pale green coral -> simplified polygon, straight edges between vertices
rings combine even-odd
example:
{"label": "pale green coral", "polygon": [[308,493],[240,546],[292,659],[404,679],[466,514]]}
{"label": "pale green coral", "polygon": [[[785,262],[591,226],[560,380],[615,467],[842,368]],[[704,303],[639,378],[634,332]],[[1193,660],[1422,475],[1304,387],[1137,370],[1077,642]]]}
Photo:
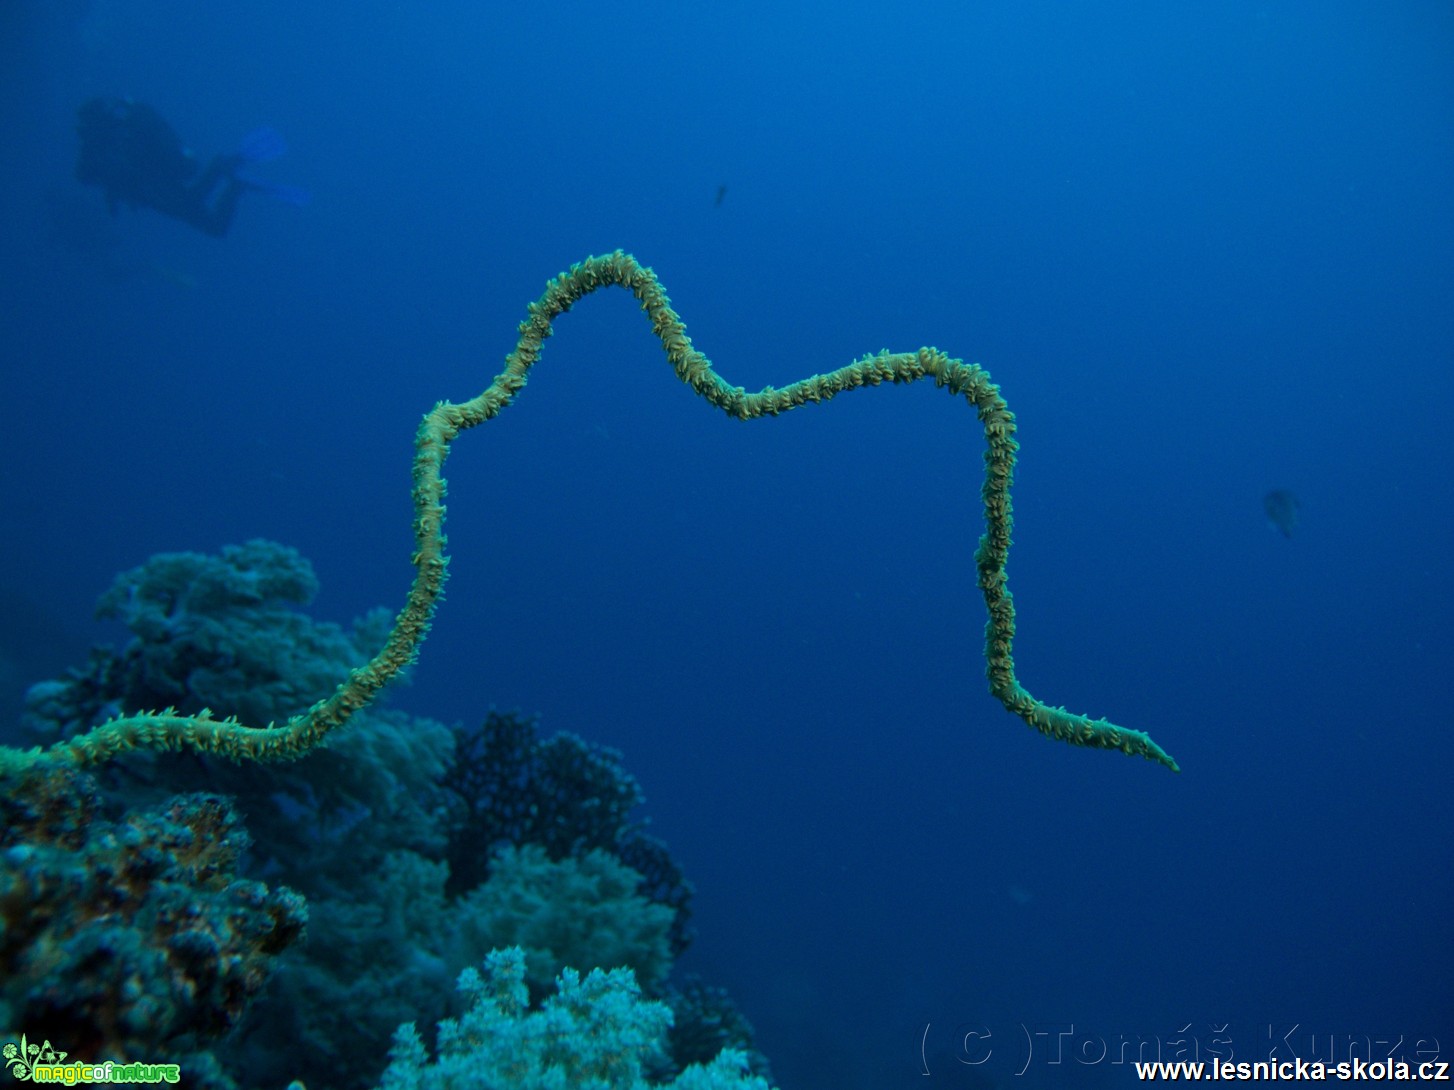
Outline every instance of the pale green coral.
{"label": "pale green coral", "polygon": [[[309,958],[295,959],[280,970],[273,991],[284,1010],[300,1012],[289,1025],[307,1053],[306,1082],[315,1085],[318,1068],[333,1065],[335,1086],[379,1056],[368,1050],[407,1018],[442,1016],[449,983],[464,966],[478,965],[493,947],[523,946],[521,1011],[530,998],[549,995],[565,966],[637,969],[644,982],[658,983],[671,969],[668,938],[673,912],[635,893],[640,876],[603,851],[553,863],[538,845],[505,848],[492,862],[489,879],[465,897],[445,897],[446,865],[410,852],[391,852],[349,898],[316,898]],[[275,1075],[280,1052],[254,1061]],[[273,1036],[275,1050],[282,1048],[286,1039]]]}
{"label": "pale green coral", "polygon": [[459,947],[471,964],[489,949],[504,946],[522,947],[527,957],[526,979],[536,995],[543,994],[567,965],[583,969],[629,967],[644,986],[655,989],[671,969],[670,932],[674,916],[672,908],[650,901],[636,891],[642,876],[606,852],[595,848],[584,856],[552,861],[540,845],[528,844],[521,847],[505,846],[492,861],[489,879],[460,900]]}
{"label": "pale green coral", "polygon": [[460,975],[459,988],[472,1004],[464,1016],[439,1023],[437,1056],[433,1060],[413,1023],[399,1027],[379,1090],[646,1090],[651,1084],[682,1090],[770,1090],[767,1081],[748,1073],[744,1055],[724,1050],[711,1064],[691,1066],[670,1083],[647,1084],[643,1067],[660,1053],[673,1016],[666,1005],[644,999],[630,969],[593,970],[583,978],[573,968],[561,971],[555,992],[536,1010],[529,1010],[525,952],[517,948],[492,951],[484,961],[484,974],[470,968]]}

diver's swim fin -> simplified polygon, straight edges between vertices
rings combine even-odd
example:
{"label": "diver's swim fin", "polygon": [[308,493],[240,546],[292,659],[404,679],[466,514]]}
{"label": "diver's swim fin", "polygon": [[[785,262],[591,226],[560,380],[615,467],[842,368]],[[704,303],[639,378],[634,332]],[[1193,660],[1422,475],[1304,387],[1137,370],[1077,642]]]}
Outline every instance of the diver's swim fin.
{"label": "diver's swim fin", "polygon": [[241,141],[238,152],[239,157],[245,164],[255,164],[273,161],[286,154],[287,148],[285,140],[278,131],[268,126],[262,126],[248,133]]}
{"label": "diver's swim fin", "polygon": [[268,182],[261,182],[248,178],[238,178],[248,187],[265,194],[285,203],[298,207],[304,207],[311,203],[312,195],[310,191],[301,187],[287,185]]}
{"label": "diver's swim fin", "polygon": [[[269,126],[262,126],[243,136],[237,156],[241,168],[273,161],[283,156],[287,150],[286,142],[278,131]],[[238,169],[232,176],[249,188],[266,194],[276,199],[298,207],[302,207],[311,202],[311,193],[299,187],[258,180]]]}

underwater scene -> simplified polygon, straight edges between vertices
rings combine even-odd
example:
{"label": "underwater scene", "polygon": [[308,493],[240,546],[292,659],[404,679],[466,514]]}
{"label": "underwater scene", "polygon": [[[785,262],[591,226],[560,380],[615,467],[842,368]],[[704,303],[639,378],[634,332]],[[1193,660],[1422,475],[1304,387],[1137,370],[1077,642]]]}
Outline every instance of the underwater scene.
{"label": "underwater scene", "polygon": [[1454,575],[1454,7],[1432,0],[1175,3],[379,3],[9,0],[0,6],[0,238],[0,1083],[171,1084],[215,1090],[841,1090],[1111,1088],[1151,1081],[1440,1083],[1454,1073]]}

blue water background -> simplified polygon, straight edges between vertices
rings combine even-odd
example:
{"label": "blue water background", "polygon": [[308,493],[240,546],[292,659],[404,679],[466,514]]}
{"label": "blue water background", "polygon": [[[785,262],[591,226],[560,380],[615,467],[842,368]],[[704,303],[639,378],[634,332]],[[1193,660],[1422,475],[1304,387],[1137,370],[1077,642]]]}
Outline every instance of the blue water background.
{"label": "blue water background", "polygon": [[[1021,679],[1040,698],[1152,732],[1185,771],[1045,741],[986,695],[974,564],[982,442],[972,413],[931,386],[869,390],[752,425],[725,419],[676,381],[629,295],[591,297],[563,320],[518,403],[458,446],[449,466],[452,581],[403,707],[453,722],[512,707],[625,752],[654,820],[698,888],[691,968],[733,991],[786,1088],[1129,1085],[1116,1041],[1199,1039],[1205,1056],[1261,1057],[1346,1051],[1349,1035],[1454,1057],[1450,548],[1454,545],[1454,11],[1445,3],[434,4],[26,0],[0,11],[1,233],[0,581],[9,722],[20,688],[119,634],[88,619],[109,579],[152,554],[271,537],[302,549],[324,583],[314,613],[340,621],[401,600],[410,575],[409,455],[417,418],[438,400],[472,397],[495,372],[546,278],[586,255],[623,247],[657,270],[699,346],[734,385],[779,385],[883,348],[935,346],[988,367],[1021,423],[1012,574]],[[267,175],[314,191],[306,210],[251,196],[222,242],[145,211],[106,220],[100,195],[73,182],[75,106],[97,93],[128,93],[156,105],[202,153],[224,150],[261,122],[278,127],[292,149]],[[1302,523],[1290,541],[1266,526],[1260,497],[1279,486],[1300,496]]]}

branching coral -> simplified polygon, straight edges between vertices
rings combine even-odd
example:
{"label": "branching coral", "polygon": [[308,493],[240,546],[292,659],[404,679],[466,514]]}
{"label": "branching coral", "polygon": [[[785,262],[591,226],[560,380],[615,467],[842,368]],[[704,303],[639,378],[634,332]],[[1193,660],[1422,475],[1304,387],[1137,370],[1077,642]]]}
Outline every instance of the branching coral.
{"label": "branching coral", "polygon": [[462,1017],[439,1024],[437,1057],[432,1058],[413,1024],[399,1028],[379,1090],[467,1090],[485,1086],[500,1090],[645,1090],[649,1084],[684,1090],[768,1090],[767,1081],[749,1073],[745,1055],[726,1049],[707,1064],[690,1066],[671,1083],[648,1084],[642,1074],[646,1065],[659,1054],[673,1015],[664,1004],[642,999],[630,970],[594,970],[583,978],[572,968],[559,975],[556,991],[536,1010],[528,1009],[524,953],[514,948],[491,952],[485,962],[485,974],[469,968],[460,977],[460,989],[472,1005]]}
{"label": "branching coral", "polygon": [[833,371],[751,394],[724,381],[693,346],[654,273],[620,251],[580,262],[548,283],[544,296],[530,306],[516,345],[503,370],[483,393],[463,404],[441,403],[425,416],[417,434],[413,487],[416,577],[383,648],[366,664],[353,670],[332,695],[275,727],[261,730],[206,711],[187,717],[170,708],[154,714],[121,717],[43,753],[0,750],[0,775],[42,759],[89,765],[133,748],[198,750],[247,760],[288,760],[309,752],[365,705],[416,657],[446,579],[443,463],[458,434],[495,417],[523,387],[555,320],[585,296],[609,286],[625,287],[637,298],[677,375],[709,403],[742,420],[774,415],[862,387],[929,379],[975,408],[987,443],[981,496],[987,526],[975,555],[975,576],[989,612],[985,649],[990,691],[1010,710],[1043,734],[1072,744],[1139,754],[1179,771],[1176,762],[1145,733],[1043,704],[1028,693],[1016,678],[1012,653],[1016,619],[1005,572],[1012,527],[1010,488],[1018,447],[1014,417],[986,372],[932,348],[868,356]]}

